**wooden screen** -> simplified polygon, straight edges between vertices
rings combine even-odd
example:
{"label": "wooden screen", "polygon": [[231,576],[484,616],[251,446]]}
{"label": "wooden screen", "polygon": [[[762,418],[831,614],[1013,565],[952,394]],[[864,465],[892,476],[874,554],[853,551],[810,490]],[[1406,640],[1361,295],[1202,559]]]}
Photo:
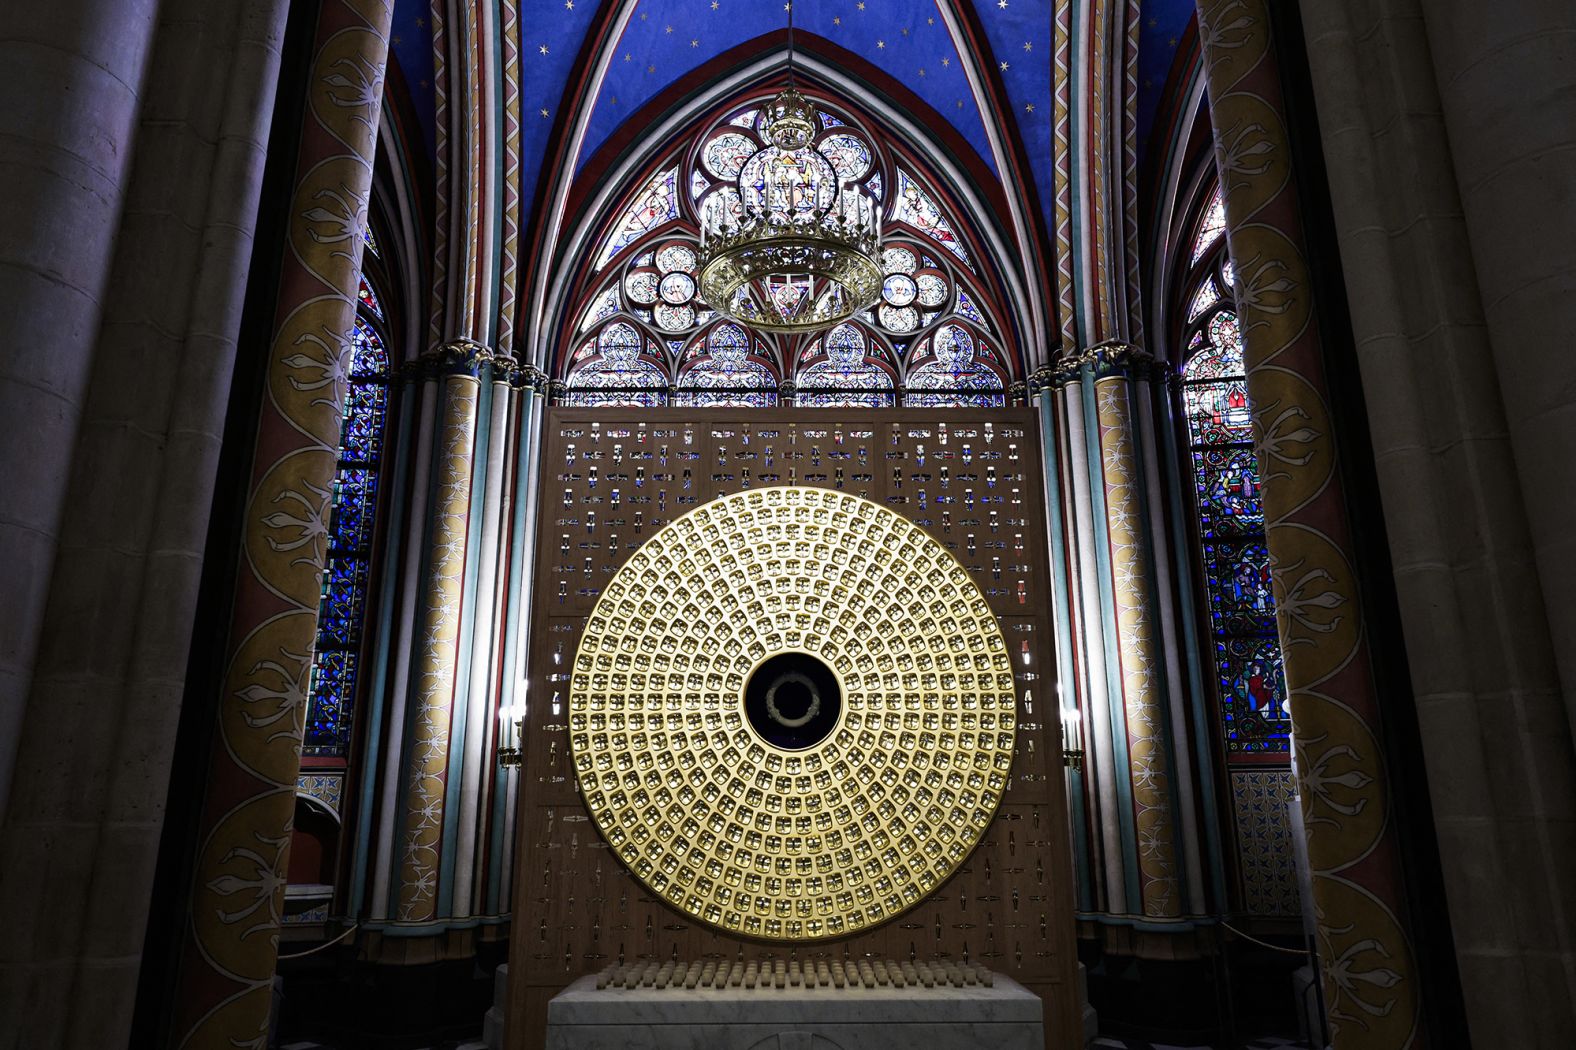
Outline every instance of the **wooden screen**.
{"label": "wooden screen", "polygon": [[[1072,875],[1047,597],[1049,580],[1037,417],[1030,410],[554,409],[548,410],[539,489],[529,678],[513,899],[509,1044],[522,1049],[543,1046],[548,999],[576,978],[622,960],[823,958],[968,959],[1010,976],[1045,998],[1048,1045],[1073,1046],[1081,1042],[1073,932]],[[1019,695],[1019,726],[1011,782],[990,831],[965,864],[926,901],[882,926],[838,941],[797,948],[725,935],[669,907],[629,874],[602,840],[578,794],[567,746],[568,673],[589,613],[617,567],[664,524],[717,496],[769,485],[819,486],[850,492],[886,506],[927,530],[965,565],[998,616],[1012,656]]]}

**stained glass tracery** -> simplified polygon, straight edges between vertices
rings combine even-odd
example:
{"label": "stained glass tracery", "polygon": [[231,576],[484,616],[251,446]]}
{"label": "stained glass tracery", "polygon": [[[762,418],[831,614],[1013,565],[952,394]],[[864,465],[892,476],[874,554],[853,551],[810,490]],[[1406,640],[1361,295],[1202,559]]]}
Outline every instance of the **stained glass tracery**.
{"label": "stained glass tracery", "polygon": [[1005,393],[1001,376],[978,361],[975,338],[961,325],[949,323],[938,329],[932,338],[921,342],[916,356],[924,361],[910,372],[904,399],[904,407],[998,407],[1005,404]]}
{"label": "stained glass tracery", "polygon": [[730,322],[720,322],[691,348],[690,355],[694,361],[681,371],[673,403],[682,407],[771,407],[778,403],[776,374],[760,361],[751,359],[749,333],[740,325]]}
{"label": "stained glass tracery", "polygon": [[597,265],[599,271],[624,248],[660,225],[678,217],[677,168],[671,168],[654,175],[636,199],[627,208],[619,224],[599,255]]}
{"label": "stained glass tracery", "polygon": [[[950,405],[1004,404],[1009,348],[998,344],[956,369],[908,352],[917,342],[938,346],[951,341],[938,335],[948,324],[962,323],[995,341],[1006,330],[993,314],[1000,308],[983,290],[954,218],[914,168],[900,169],[877,138],[850,115],[818,109],[820,130],[813,140],[815,159],[837,174],[828,185],[857,184],[878,201],[887,185],[894,190],[882,209],[888,221],[882,298],[856,318],[871,356],[844,357],[848,334],[827,333],[815,344],[828,352],[805,355],[805,343],[743,327],[753,350],[737,365],[700,351],[719,318],[698,296],[697,247],[699,218],[719,210],[742,218],[741,180],[779,151],[763,138],[759,105],[747,105],[726,116],[668,158],[612,220],[596,257],[596,292],[582,299],[565,365],[569,401],[576,404],[711,404],[736,395],[752,404],[775,402],[760,385],[763,370],[775,385],[789,380],[805,393],[795,402],[802,405],[843,404],[831,391],[836,383],[847,387],[850,404],[895,404],[899,385],[916,393],[904,403]],[[620,323],[667,345],[668,351],[616,366],[596,343],[596,333]],[[757,306],[766,312],[798,310],[805,290],[785,281]],[[760,363],[769,360],[785,363],[781,375]]]}
{"label": "stained glass tracery", "polygon": [[[844,323],[831,330],[824,340],[824,359],[815,362],[799,372],[797,404],[806,407],[891,407],[896,399],[891,375],[871,358],[868,335],[855,323]],[[806,356],[819,356],[821,348],[818,344]]]}
{"label": "stained glass tracery", "polygon": [[581,361],[568,378],[568,403],[579,406],[653,407],[667,403],[667,371],[655,362],[662,357],[654,342],[647,342],[643,354],[641,333],[631,322],[620,320],[605,324],[575,355]]}

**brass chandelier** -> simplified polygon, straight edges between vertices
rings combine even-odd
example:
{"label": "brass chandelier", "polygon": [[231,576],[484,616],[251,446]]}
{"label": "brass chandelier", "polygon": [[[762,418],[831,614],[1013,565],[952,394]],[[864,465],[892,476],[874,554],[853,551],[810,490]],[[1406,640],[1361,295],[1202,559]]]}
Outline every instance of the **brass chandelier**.
{"label": "brass chandelier", "polygon": [[714,311],[758,329],[786,333],[809,333],[832,327],[875,304],[882,286],[880,204],[853,182],[840,183],[834,166],[813,145],[817,114],[808,100],[793,87],[792,6],[789,10],[788,86],[764,108],[762,128],[769,144],[749,158],[736,177],[740,210],[716,209],[703,216],[700,226],[700,296]]}

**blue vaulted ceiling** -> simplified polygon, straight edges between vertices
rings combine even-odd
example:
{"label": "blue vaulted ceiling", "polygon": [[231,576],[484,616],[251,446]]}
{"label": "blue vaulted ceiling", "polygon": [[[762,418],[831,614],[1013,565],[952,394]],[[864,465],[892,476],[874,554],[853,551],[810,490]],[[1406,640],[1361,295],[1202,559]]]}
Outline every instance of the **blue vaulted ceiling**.
{"label": "blue vaulted ceiling", "polygon": [[[858,55],[919,95],[995,171],[986,122],[1013,121],[1028,155],[1042,209],[1051,202],[1053,20],[1054,0],[796,0],[795,26]],[[583,164],[635,112],[678,79],[726,51],[784,27],[786,16],[783,0],[638,0],[618,35],[607,74],[597,88],[588,130],[575,164]],[[591,30],[622,5],[614,0],[519,0],[521,47],[521,189],[523,201],[533,202],[552,129]],[[1184,31],[1193,12],[1193,0],[1144,0],[1139,53],[1139,132],[1143,150]],[[433,105],[430,0],[397,0],[392,51],[407,83],[430,147]],[[980,65],[1001,79],[1007,113],[997,114],[984,107],[967,80],[961,57],[980,47]],[[983,30],[983,41],[972,35],[971,22]]]}

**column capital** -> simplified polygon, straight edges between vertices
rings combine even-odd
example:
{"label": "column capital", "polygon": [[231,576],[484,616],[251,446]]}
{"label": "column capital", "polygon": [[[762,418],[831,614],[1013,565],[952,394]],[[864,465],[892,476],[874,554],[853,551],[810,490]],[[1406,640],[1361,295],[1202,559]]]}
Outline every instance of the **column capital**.
{"label": "column capital", "polygon": [[1027,389],[1030,396],[1037,396],[1044,391],[1059,385],[1057,381],[1057,369],[1048,363],[1035,369],[1027,378]]}
{"label": "column capital", "polygon": [[504,369],[505,377],[512,389],[530,389],[536,392],[544,389],[547,383],[547,375],[533,365],[519,363],[510,359]]}
{"label": "column capital", "polygon": [[1146,378],[1157,363],[1150,353],[1135,345],[1119,340],[1108,340],[1087,348],[1074,355],[1079,367],[1087,366],[1092,367],[1096,379],[1117,376],[1127,376],[1137,378]]}
{"label": "column capital", "polygon": [[428,352],[424,357],[431,357],[436,374],[447,376],[467,375],[474,378],[478,376],[483,366],[497,360],[506,360],[481,343],[467,339],[460,339],[443,344]]}

